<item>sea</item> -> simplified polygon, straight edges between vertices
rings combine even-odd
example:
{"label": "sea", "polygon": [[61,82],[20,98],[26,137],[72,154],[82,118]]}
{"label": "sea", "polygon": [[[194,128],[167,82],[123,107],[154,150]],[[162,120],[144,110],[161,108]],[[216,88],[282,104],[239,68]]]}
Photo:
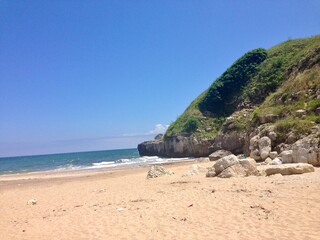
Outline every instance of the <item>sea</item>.
{"label": "sea", "polygon": [[14,174],[43,171],[60,171],[93,170],[110,168],[121,167],[130,167],[150,165],[173,162],[185,161],[189,158],[163,158],[156,156],[140,156],[137,149],[123,149],[119,150],[110,150],[98,151],[82,152],[66,153],[43,155],[28,156],[8,157],[4,157],[0,158],[0,175]]}

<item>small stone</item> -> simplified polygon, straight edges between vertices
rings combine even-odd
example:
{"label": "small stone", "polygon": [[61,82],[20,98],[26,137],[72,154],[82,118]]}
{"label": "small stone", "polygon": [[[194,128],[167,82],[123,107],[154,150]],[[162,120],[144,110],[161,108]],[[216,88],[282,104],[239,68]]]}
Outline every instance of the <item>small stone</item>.
{"label": "small stone", "polygon": [[296,111],[296,116],[301,117],[305,115],[306,115],[306,110],[300,109]]}
{"label": "small stone", "polygon": [[207,127],[206,130],[206,132],[211,132],[213,129],[211,127]]}
{"label": "small stone", "polygon": [[31,199],[26,203],[29,205],[36,205],[37,204],[37,200],[35,199]]}

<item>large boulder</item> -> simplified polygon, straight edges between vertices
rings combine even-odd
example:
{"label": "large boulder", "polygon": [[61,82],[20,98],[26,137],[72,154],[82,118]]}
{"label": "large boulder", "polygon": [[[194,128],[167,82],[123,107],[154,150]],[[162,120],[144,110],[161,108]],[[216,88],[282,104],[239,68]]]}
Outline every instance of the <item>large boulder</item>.
{"label": "large boulder", "polygon": [[235,155],[231,154],[232,155],[226,156],[224,157],[215,162],[215,164],[213,166],[217,175],[221,173],[222,171],[231,166],[239,163],[239,161],[237,157]]}
{"label": "large boulder", "polygon": [[280,156],[282,160],[282,163],[286,164],[287,163],[293,163],[293,157],[292,150],[286,150],[282,152],[281,151]]}
{"label": "large boulder", "polygon": [[218,150],[213,153],[209,155],[210,162],[211,161],[215,161],[220,159],[220,158],[233,154],[229,151],[225,150]]}
{"label": "large boulder", "polygon": [[174,172],[166,170],[164,167],[155,165],[153,166],[152,166],[150,170],[148,172],[147,176],[148,180],[150,178],[155,178],[168,175],[173,175],[174,173]]}
{"label": "large boulder", "polygon": [[239,177],[245,177],[246,175],[245,169],[244,169],[240,163],[235,164],[223,170],[218,176],[218,177],[222,178]]}
{"label": "large boulder", "polygon": [[215,177],[215,176],[223,178],[238,177],[244,177],[252,175],[258,175],[258,173],[255,160],[253,159],[249,159],[239,160],[233,155],[229,155],[219,160],[214,164],[212,168],[209,168],[206,177]]}
{"label": "large boulder", "polygon": [[319,137],[316,137],[312,135],[311,135],[304,138],[297,141],[297,142],[292,145],[292,150],[293,162],[296,163],[300,163],[300,162],[304,163],[308,163],[317,166],[315,165],[320,165],[320,150],[319,146],[320,142]]}
{"label": "large boulder", "polygon": [[264,170],[267,176],[275,174],[289,175],[294,174],[300,174],[305,173],[314,172],[314,168],[311,164],[301,163],[295,164],[297,163],[290,163],[292,164],[273,165],[267,165],[263,166],[264,168]]}
{"label": "large boulder", "polygon": [[259,139],[259,148],[261,159],[264,160],[268,157],[271,151],[271,139],[268,137],[266,136]]}
{"label": "large boulder", "polygon": [[258,175],[258,172],[256,162],[255,160],[250,158],[247,158],[239,161],[240,165],[244,168],[246,175],[246,176],[257,175]]}

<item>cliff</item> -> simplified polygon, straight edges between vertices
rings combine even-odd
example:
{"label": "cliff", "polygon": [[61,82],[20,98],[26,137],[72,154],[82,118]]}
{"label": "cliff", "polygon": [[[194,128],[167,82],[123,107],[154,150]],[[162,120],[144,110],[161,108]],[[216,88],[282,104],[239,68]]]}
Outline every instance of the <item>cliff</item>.
{"label": "cliff", "polygon": [[[163,138],[139,144],[138,149],[141,155],[156,155],[168,157],[185,157],[190,156],[194,157],[207,156],[216,150],[223,149],[238,154],[242,153],[253,156],[257,159],[261,158],[261,153],[259,149],[259,139],[266,137],[270,138],[270,151],[275,151],[279,154],[283,151],[293,149],[295,143],[308,137],[313,139],[314,147],[319,148],[320,124],[320,36],[315,36],[310,38],[290,40],[266,50],[261,48],[253,50],[245,54],[237,60],[217,79],[213,82],[211,86],[192,102],[182,115],[173,123],[169,127]],[[250,140],[254,137],[258,140],[255,142]]]}

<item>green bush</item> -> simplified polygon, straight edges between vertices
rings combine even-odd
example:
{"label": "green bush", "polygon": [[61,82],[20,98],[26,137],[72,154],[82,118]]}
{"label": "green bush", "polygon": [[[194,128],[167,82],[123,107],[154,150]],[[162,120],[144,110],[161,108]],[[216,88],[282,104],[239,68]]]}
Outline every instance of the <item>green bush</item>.
{"label": "green bush", "polygon": [[190,116],[186,122],[183,127],[183,131],[189,133],[194,132],[199,126],[199,120],[196,118],[192,116]]}

